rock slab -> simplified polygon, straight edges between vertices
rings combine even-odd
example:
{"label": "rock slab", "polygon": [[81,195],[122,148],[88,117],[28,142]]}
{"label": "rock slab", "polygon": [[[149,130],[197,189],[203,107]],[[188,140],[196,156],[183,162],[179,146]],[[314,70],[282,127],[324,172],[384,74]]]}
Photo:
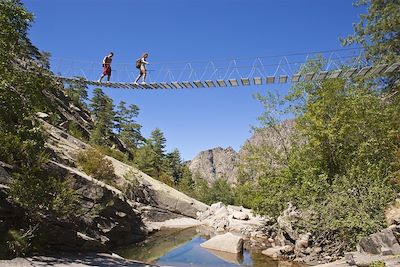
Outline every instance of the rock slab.
{"label": "rock slab", "polygon": [[207,241],[201,244],[201,247],[221,251],[232,253],[241,253],[243,250],[243,239],[241,236],[235,235],[231,233],[225,233],[227,234],[219,235],[215,236]]}

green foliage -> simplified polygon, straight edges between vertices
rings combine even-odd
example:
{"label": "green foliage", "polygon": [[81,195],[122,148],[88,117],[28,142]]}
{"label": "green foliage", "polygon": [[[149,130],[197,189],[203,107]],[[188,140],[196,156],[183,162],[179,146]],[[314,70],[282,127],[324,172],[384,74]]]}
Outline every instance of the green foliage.
{"label": "green foliage", "polygon": [[107,155],[127,164],[128,164],[132,163],[128,160],[128,156],[129,155],[125,154],[119,150],[105,146],[101,146],[95,145],[94,148],[103,154]]}
{"label": "green foliage", "polygon": [[247,181],[247,182],[237,185],[233,190],[234,200],[234,204],[240,206],[242,206],[246,208],[250,208],[253,207],[258,195],[258,188],[257,183],[251,181]]}
{"label": "green foliage", "polygon": [[131,152],[137,149],[139,145],[143,144],[145,140],[140,131],[142,126],[135,121],[139,113],[139,108],[135,105],[132,104],[127,107],[125,106],[125,102],[121,101],[117,108],[115,120],[117,125],[115,127],[117,131],[119,137],[124,143]]}
{"label": "green foliage", "polygon": [[185,166],[182,166],[182,178],[178,181],[177,188],[180,191],[184,193],[189,196],[194,196],[195,182],[192,178],[192,174],[187,166],[183,165]]}
{"label": "green foliage", "polygon": [[41,158],[45,157],[44,150],[44,136],[39,127],[35,127],[30,123],[24,120],[25,125],[16,125],[13,127],[9,127],[9,125],[2,124],[0,120],[0,160],[4,161],[12,165],[19,166],[33,167],[42,162]]}
{"label": "green foliage", "polygon": [[[259,213],[277,216],[286,206],[289,201],[304,211],[308,216],[302,223],[303,230],[312,231],[319,242],[339,241],[341,251],[352,248],[361,237],[381,229],[385,226],[384,211],[399,191],[399,152],[400,142],[399,107],[400,99],[397,94],[399,87],[392,82],[395,77],[389,77],[389,82],[384,82],[384,87],[378,82],[359,79],[355,81],[346,81],[339,79],[328,80],[318,84],[310,82],[302,82],[293,86],[285,100],[272,95],[258,97],[265,109],[260,121],[263,127],[274,127],[283,114],[291,113],[295,115],[296,130],[292,145],[283,168],[272,168],[261,155],[268,155],[268,159],[274,158],[276,148],[266,145],[249,151],[241,166],[241,180],[245,186],[249,175],[258,179],[254,182],[258,187],[248,204]],[[360,0],[357,5],[369,5],[368,14],[361,16],[361,22],[355,27],[356,33],[344,40],[345,44],[361,43],[367,51],[367,59],[377,63],[392,63],[399,60],[399,37],[400,13],[395,11],[400,8],[399,1],[378,1]],[[309,62],[300,72],[318,71],[326,64],[322,59]],[[385,90],[393,93],[387,96]]]}
{"label": "green foliage", "polygon": [[82,131],[77,123],[78,122],[73,121],[69,121],[68,126],[68,133],[78,139],[85,142],[86,141],[88,141],[87,137],[82,133]]}
{"label": "green foliage", "polygon": [[126,184],[122,190],[122,191],[126,197],[127,195],[128,199],[130,199],[136,201],[136,196],[138,195],[137,191],[139,186],[139,182],[136,177],[136,173],[131,169],[124,175],[124,179],[125,179],[130,182]]}
{"label": "green foliage", "polygon": [[354,25],[355,33],[347,38],[343,39],[343,45],[349,45],[356,43],[360,44],[367,50],[367,59],[371,59],[376,62],[385,63],[397,62],[399,60],[400,52],[400,32],[399,34],[400,22],[400,2],[396,0],[384,0],[380,1],[370,0],[357,0],[355,4],[357,6],[368,6],[368,14],[362,14],[360,22]]}
{"label": "green foliage", "polygon": [[157,178],[159,175],[158,171],[157,173],[156,162],[156,156],[157,156],[150,146],[146,144],[135,152],[133,161],[135,166],[140,170],[153,177],[153,178]]}
{"label": "green foliage", "polygon": [[108,183],[110,183],[114,181],[116,177],[114,172],[114,168],[111,161],[105,158],[104,154],[97,150],[93,148],[89,148],[80,152],[77,157],[77,162],[80,167],[86,173],[96,179]]}
{"label": "green foliage", "polygon": [[252,171],[258,172],[258,184],[260,188],[250,203],[258,213],[276,216],[284,209],[288,201],[313,215],[311,220],[304,222],[303,227],[319,235],[330,233],[327,238],[346,241],[342,249],[353,247],[359,238],[384,227],[384,210],[388,203],[393,200],[396,194],[396,189],[391,182],[397,169],[394,164],[395,160],[395,152],[399,146],[398,137],[399,131],[392,107],[384,103],[379,96],[359,84],[355,85],[339,79],[326,81],[306,93],[306,101],[296,120],[296,125],[299,137],[307,141],[298,144],[290,150],[287,166],[279,169],[259,168]]}
{"label": "green foliage", "polygon": [[214,202],[210,198],[209,192],[210,188],[205,180],[201,178],[200,179],[197,173],[195,176],[195,185],[192,196],[196,199],[204,203],[208,204],[212,204]]}
{"label": "green foliage", "polygon": [[[73,202],[73,195],[72,191],[67,190],[68,186],[47,174],[43,167],[47,160],[46,150],[44,145],[46,137],[41,128],[36,118],[36,111],[42,111],[50,113],[55,110],[46,95],[57,91],[58,87],[56,82],[48,71],[48,53],[40,53],[29,41],[27,32],[33,17],[30,13],[25,10],[20,1],[12,0],[0,1],[0,33],[1,37],[0,46],[0,160],[14,166],[13,177],[9,194],[11,199],[27,209],[28,213],[36,220],[40,220],[42,216],[63,216],[68,215],[68,210],[63,209],[71,206]],[[16,240],[15,247],[25,247],[14,231],[13,235]],[[60,202],[65,203],[60,208]]]}
{"label": "green foliage", "polygon": [[193,179],[188,177],[181,181],[183,187],[186,191],[185,193],[194,198],[200,201],[209,205],[218,202],[222,202],[225,204],[234,204],[234,193],[227,180],[222,178],[215,180],[210,187],[207,182],[203,179],[199,173],[195,173]]}
{"label": "green foliage", "polygon": [[10,187],[9,196],[16,202],[28,211],[31,217],[35,218],[37,220],[41,219],[42,214],[50,214],[51,216],[64,217],[72,216],[75,211],[76,199],[75,191],[70,186],[68,180],[64,181],[64,182],[50,176],[45,172],[39,169],[33,170],[25,170],[13,175],[13,180]]}
{"label": "green foliage", "polygon": [[165,147],[166,139],[162,131],[158,128],[151,132],[150,138],[146,140],[145,144],[135,151],[133,162],[136,167],[147,174],[171,186],[177,186],[179,189],[179,181],[183,178],[184,172],[188,173],[190,171],[185,168],[178,150],[176,149],[170,153],[165,153]]}
{"label": "green foliage", "polygon": [[91,142],[96,145],[106,146],[111,144],[109,138],[112,133],[114,126],[115,115],[113,102],[111,98],[104,94],[104,92],[99,88],[93,89],[93,96],[91,102],[89,106],[92,114],[95,118],[95,123],[94,128],[91,134]]}
{"label": "green foliage", "polygon": [[230,186],[227,180],[222,178],[215,180],[210,188],[209,193],[208,199],[209,199],[208,203],[222,202],[225,204],[233,204],[234,202],[234,197]]}
{"label": "green foliage", "polygon": [[7,247],[6,249],[10,250],[12,254],[18,257],[24,256],[29,252],[31,244],[30,240],[34,237],[32,231],[27,230],[29,231],[24,232],[20,230],[12,229],[10,229],[7,233],[6,241]]}
{"label": "green foliage", "polygon": [[[75,106],[81,108],[81,109],[86,108],[86,102],[84,102],[88,100],[87,86],[85,83],[77,81],[72,81],[68,82],[68,87],[64,88],[67,95]],[[80,77],[76,77],[80,80],[84,80],[84,78]]]}
{"label": "green foliage", "polygon": [[373,261],[370,265],[369,263],[369,267],[385,267],[386,265],[384,261]]}

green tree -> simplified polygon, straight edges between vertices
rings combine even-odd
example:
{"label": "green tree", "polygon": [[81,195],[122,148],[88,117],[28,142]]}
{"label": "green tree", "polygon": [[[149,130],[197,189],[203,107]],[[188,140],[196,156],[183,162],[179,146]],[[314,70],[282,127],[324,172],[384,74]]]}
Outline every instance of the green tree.
{"label": "green tree", "polygon": [[234,198],[232,190],[227,180],[227,179],[220,178],[220,179],[215,180],[212,184],[209,191],[208,204],[211,204],[217,202],[222,202],[225,204],[234,204]]}
{"label": "green tree", "polygon": [[150,147],[153,153],[153,167],[155,171],[155,175],[156,177],[160,177],[162,173],[165,173],[166,168],[165,159],[166,157],[165,153],[166,139],[164,136],[163,132],[158,128],[157,128],[151,132],[151,136],[150,137],[147,141],[147,143]]}
{"label": "green tree", "polygon": [[86,108],[86,101],[88,100],[87,85],[83,82],[84,78],[78,76],[79,80],[80,81],[72,81],[67,83],[68,87],[65,88],[65,91],[68,97],[71,99],[75,106],[83,108]]}
{"label": "green tree", "polygon": [[183,166],[181,157],[180,153],[178,149],[174,149],[172,152],[167,154],[166,157],[166,166],[168,175],[171,177],[175,185],[179,183],[183,176]]}
{"label": "green tree", "polygon": [[95,123],[94,128],[91,135],[91,142],[97,145],[109,145],[110,143],[109,137],[111,136],[114,126],[115,116],[114,107],[112,99],[107,96],[100,88],[93,89],[93,96],[91,102],[89,106],[92,114],[95,118]]}
{"label": "green tree", "polygon": [[116,122],[115,127],[117,131],[119,137],[129,149],[133,151],[143,144],[145,140],[140,131],[142,126],[135,121],[139,113],[139,108],[135,105],[132,104],[127,107],[125,102],[121,101],[117,107],[115,119]]}
{"label": "green tree", "polygon": [[[30,219],[27,223],[28,227],[40,223],[43,217],[54,219],[60,217],[72,215],[74,200],[74,190],[66,183],[52,177],[44,167],[48,159],[45,146],[45,135],[36,116],[36,112],[41,111],[51,114],[56,112],[53,101],[49,100],[49,96],[59,94],[61,88],[48,70],[48,59],[45,53],[40,53],[37,48],[33,46],[27,36],[29,27],[33,20],[33,15],[26,11],[20,1],[14,0],[0,1],[0,113],[0,160],[14,166],[9,193],[10,199],[25,208]],[[18,234],[14,234],[10,244],[18,244]]]}
{"label": "green tree", "polygon": [[366,51],[366,59],[374,62],[375,63],[389,63],[398,62],[400,58],[400,6],[400,2],[396,0],[359,0],[355,2],[355,6],[367,6],[368,10],[367,14],[363,14],[360,16],[361,20],[354,26],[355,33],[342,40],[344,45],[350,45],[356,43],[361,44]]}
{"label": "green tree", "polygon": [[179,180],[178,185],[178,189],[182,192],[189,196],[194,197],[195,197],[194,192],[196,184],[192,177],[192,174],[187,166],[183,165],[182,168],[182,178]]}
{"label": "green tree", "polygon": [[157,156],[150,145],[146,143],[145,144],[137,150],[135,152],[133,160],[135,166],[140,170],[152,177],[156,179],[158,179],[159,173],[157,167],[156,169]]}

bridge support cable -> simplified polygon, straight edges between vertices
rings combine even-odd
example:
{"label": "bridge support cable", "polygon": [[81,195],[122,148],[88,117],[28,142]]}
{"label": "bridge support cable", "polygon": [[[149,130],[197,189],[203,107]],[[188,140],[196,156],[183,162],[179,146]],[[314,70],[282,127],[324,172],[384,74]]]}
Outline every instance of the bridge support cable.
{"label": "bridge support cable", "polygon": [[[166,62],[150,62],[147,77],[148,85],[132,85],[138,71],[133,64],[113,62],[112,67],[111,83],[97,83],[101,73],[101,65],[92,62],[67,59],[52,59],[52,70],[57,75],[59,80],[67,82],[71,81],[85,83],[89,85],[107,87],[133,89],[178,89],[212,87],[231,87],[270,84],[307,81],[320,81],[337,77],[348,78],[368,76],[380,76],[399,71],[399,63],[371,65],[366,61],[362,50],[358,48],[343,49],[305,53],[296,53],[284,55],[253,57],[253,58],[222,59],[202,61]],[[309,66],[316,71],[305,71],[305,66]]]}

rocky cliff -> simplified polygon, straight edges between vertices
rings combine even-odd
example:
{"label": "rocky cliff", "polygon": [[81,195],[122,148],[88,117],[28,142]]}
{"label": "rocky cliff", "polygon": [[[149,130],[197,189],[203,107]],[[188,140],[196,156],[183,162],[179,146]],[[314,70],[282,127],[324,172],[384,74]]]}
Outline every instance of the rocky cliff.
{"label": "rocky cliff", "polygon": [[231,183],[236,183],[237,179],[237,172],[238,154],[233,148],[229,147],[225,149],[220,147],[200,152],[194,159],[188,162],[188,166],[191,171],[195,176],[199,176],[204,179],[210,184],[211,184],[216,180],[220,178],[227,179]]}
{"label": "rocky cliff", "polygon": [[246,141],[238,153],[230,147],[225,149],[220,147],[215,148],[200,152],[195,158],[187,163],[189,168],[193,174],[197,174],[211,185],[217,178],[226,178],[230,184],[236,184],[238,177],[238,164],[243,163],[247,155],[256,150],[260,150],[264,147],[269,146],[271,153],[265,153],[261,156],[269,158],[270,167],[276,167],[282,164],[281,160],[277,156],[284,156],[291,147],[291,142],[290,138],[294,130],[294,121],[288,120],[274,127],[265,128],[256,130],[250,138]]}

